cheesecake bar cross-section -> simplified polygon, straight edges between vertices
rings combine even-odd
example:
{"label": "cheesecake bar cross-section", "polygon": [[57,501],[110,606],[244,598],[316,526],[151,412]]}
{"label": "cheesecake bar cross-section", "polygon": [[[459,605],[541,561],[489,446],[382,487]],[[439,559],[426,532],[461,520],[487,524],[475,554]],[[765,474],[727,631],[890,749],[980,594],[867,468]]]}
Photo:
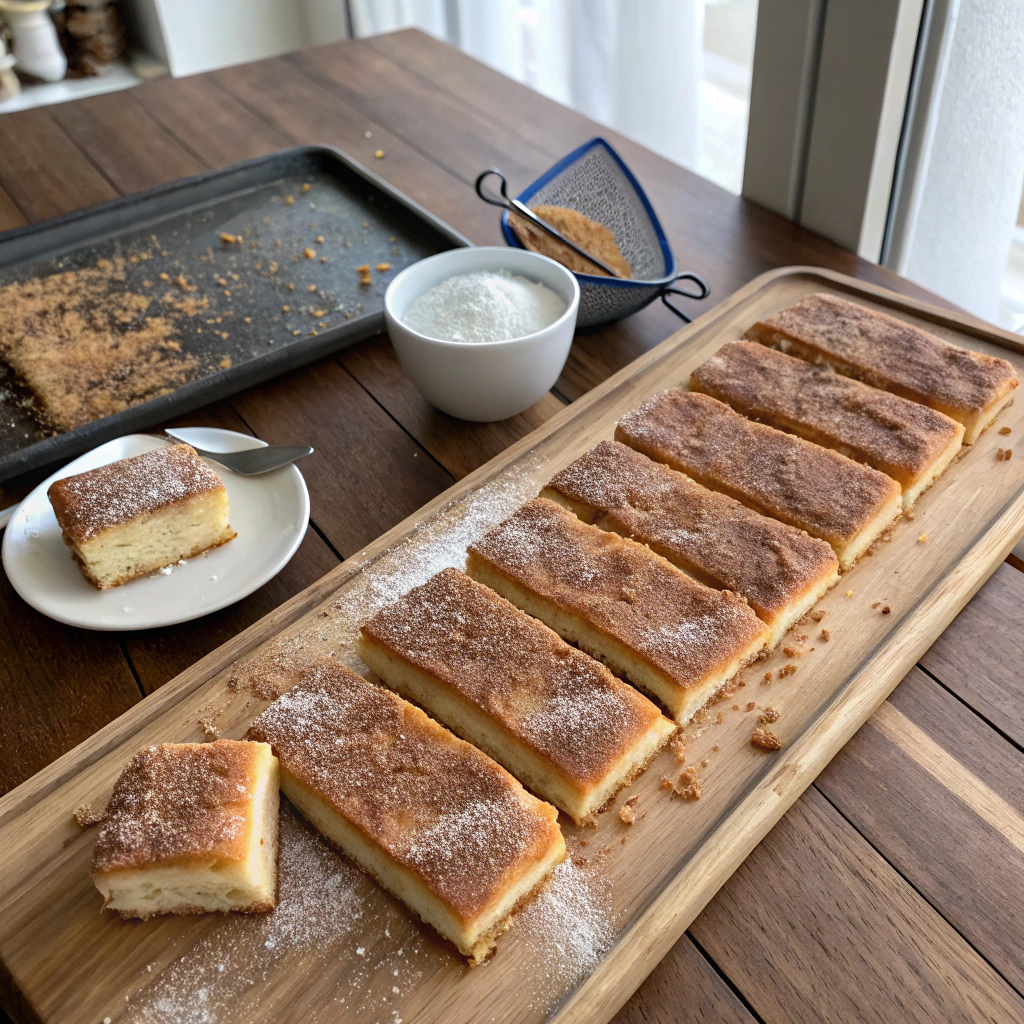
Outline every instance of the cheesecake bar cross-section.
{"label": "cheesecake bar cross-section", "polygon": [[813,362],[826,363],[838,371],[940,411],[965,425],[964,444],[971,445],[1007,403],[1018,385],[1017,373],[1008,361],[953,345],[903,320],[828,293],[816,293],[754,324],[744,335],[747,339],[769,345]]}
{"label": "cheesecake bar cross-section", "polygon": [[281,787],[286,796],[319,831],[476,964],[489,955],[516,906],[528,898],[566,854],[555,808],[528,793],[516,779],[482,752],[457,737],[401,697],[334,662],[326,661],[305,671],[303,679],[255,719],[248,735],[271,744],[281,763]]}
{"label": "cheesecake bar cross-section", "polygon": [[706,585],[742,595],[771,630],[768,648],[772,649],[790,627],[839,579],[838,560],[829,544],[791,526],[762,515],[726,495],[716,492],[616,441],[603,441],[554,476],[540,494],[572,510],[580,519],[643,543]]}
{"label": "cheesecake bar cross-section", "polygon": [[615,439],[711,488],[727,494],[766,516],[771,516],[828,542],[835,549],[842,570],[849,568],[902,512],[902,492],[898,483],[886,475],[834,451],[766,425],[750,421],[716,399],[697,393],[673,389],[655,395],[618,422]]}
{"label": "cheesecake bar cross-section", "polygon": [[467,572],[479,580],[661,701],[678,722],[685,724],[739,669],[762,653],[769,631],[742,598],[701,584],[644,546],[582,522],[565,508],[544,498],[536,498],[469,548]]}
{"label": "cheesecake bar cross-section", "polygon": [[923,491],[937,479],[960,450],[964,426],[941,412],[835,372],[831,367],[817,365],[746,340],[728,343],[691,374],[690,388],[721,400],[741,414],[795,434],[864,463],[895,479],[902,486],[904,509],[910,509]]}
{"label": "cheesecake bar cross-section", "polygon": [[578,822],[599,809],[652,758],[677,728],[647,699],[592,658],[566,643],[554,631],[458,570],[446,569],[377,614],[363,627],[358,650],[365,663],[393,689],[414,702],[503,765],[534,792],[558,806]]}
{"label": "cheesecake bar cross-section", "polygon": [[227,491],[219,476],[186,444],[167,446],[53,482],[47,493],[64,538],[87,579],[98,588],[115,587],[232,540],[236,535],[228,523],[229,503]]}
{"label": "cheesecake bar cross-section", "polygon": [[276,905],[279,787],[278,762],[268,744],[226,740],[209,743],[171,743],[144,748],[128,763],[116,783],[93,851],[92,876],[106,906],[127,918],[146,918],[158,914],[194,914],[212,911],[268,911]]}

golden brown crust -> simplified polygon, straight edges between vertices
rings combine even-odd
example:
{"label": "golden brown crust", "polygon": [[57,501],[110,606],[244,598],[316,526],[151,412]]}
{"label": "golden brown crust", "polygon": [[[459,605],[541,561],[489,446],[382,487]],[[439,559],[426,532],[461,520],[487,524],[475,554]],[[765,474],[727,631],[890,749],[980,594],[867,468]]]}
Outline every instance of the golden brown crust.
{"label": "golden brown crust", "polygon": [[164,744],[141,749],[123,770],[115,785],[93,852],[93,872],[103,873],[119,869],[186,864],[195,860],[245,860],[252,824],[251,808],[257,780],[255,770],[260,749],[253,743],[220,739],[212,743]]}
{"label": "golden brown crust", "polygon": [[619,441],[690,476],[706,486],[724,492],[763,513],[789,523],[835,545],[847,544],[899,494],[899,484],[885,475],[835,452],[768,426],[749,421],[718,400],[701,394],[673,389],[654,396],[619,422],[615,436]]}
{"label": "golden brown crust", "polygon": [[[632,278],[631,268],[622,255],[612,231],[607,227],[570,208],[546,205],[530,207],[539,217],[582,248],[615,270],[624,278]],[[509,220],[519,240],[527,249],[549,256],[575,272],[607,277],[605,272],[518,214],[512,213]]]}
{"label": "golden brown crust", "polygon": [[471,558],[480,559],[524,589],[579,618],[644,660],[684,689],[700,686],[711,673],[723,669],[764,632],[764,627],[744,600],[731,593],[717,591],[700,584],[642,545],[583,523],[555,502],[538,497],[469,548]]}
{"label": "golden brown crust", "polygon": [[471,921],[497,900],[511,885],[561,841],[555,808],[529,795],[511,775],[470,744],[460,740],[403,699],[338,664],[326,660],[306,673],[302,682],[283,695],[254,721],[248,736],[271,743],[284,771],[315,793],[397,863],[413,873],[462,921]]}
{"label": "golden brown crust", "polygon": [[825,292],[811,295],[754,325],[745,333],[745,338],[779,347],[787,342],[799,344],[809,355],[863,381],[946,412],[958,420],[992,405],[1018,385],[1016,372],[1008,361],[955,346],[899,319]]}
{"label": "golden brown crust", "polygon": [[800,595],[837,570],[839,564],[831,547],[824,541],[753,511],[729,496],[710,489],[616,441],[603,441],[556,475],[547,486],[571,502],[585,505],[598,514],[598,524],[651,547],[707,584],[742,595],[761,616],[770,621]]}
{"label": "golden brown crust", "polygon": [[446,569],[380,612],[361,629],[364,635],[397,657],[426,672],[485,712],[518,740],[547,760],[556,770],[582,789],[601,781],[661,716],[656,706],[587,655],[565,643],[555,632],[457,569]]}
{"label": "golden brown crust", "polygon": [[203,462],[190,445],[176,444],[124,459],[96,469],[55,481],[47,492],[58,523],[66,537],[82,545],[106,529],[119,526],[173,504],[225,488],[220,477]]}
{"label": "golden brown crust", "polygon": [[931,408],[842,375],[828,367],[816,365],[753,342],[737,341],[726,344],[691,374],[690,387],[725,402],[737,412],[834,449],[893,477],[905,488],[915,485],[951,446],[958,447],[964,428],[951,418]]}

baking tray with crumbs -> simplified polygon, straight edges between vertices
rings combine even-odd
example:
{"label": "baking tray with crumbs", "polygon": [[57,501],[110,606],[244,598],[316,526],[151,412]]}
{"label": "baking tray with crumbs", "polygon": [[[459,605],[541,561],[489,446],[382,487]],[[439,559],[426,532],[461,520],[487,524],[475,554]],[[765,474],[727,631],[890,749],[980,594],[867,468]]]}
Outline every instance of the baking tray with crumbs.
{"label": "baking tray with crumbs", "polygon": [[237,392],[384,330],[383,295],[389,281],[406,265],[470,241],[341,152],[324,146],[297,147],[187,179],[0,235],[0,481],[75,456],[111,438],[145,428]]}

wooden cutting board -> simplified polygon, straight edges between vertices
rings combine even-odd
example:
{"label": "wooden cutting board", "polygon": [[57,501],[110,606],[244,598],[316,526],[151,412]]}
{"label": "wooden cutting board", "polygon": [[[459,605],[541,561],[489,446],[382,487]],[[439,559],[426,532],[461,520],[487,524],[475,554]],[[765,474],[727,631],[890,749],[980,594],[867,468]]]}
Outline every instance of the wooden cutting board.
{"label": "wooden cutting board", "polygon": [[[573,857],[536,902],[519,915],[491,962],[471,971],[400,905],[326,846],[286,807],[282,817],[281,903],[273,915],[120,920],[102,909],[88,872],[93,835],[76,827],[71,812],[85,802],[102,807],[121,768],[138,748],[149,743],[203,739],[202,720],[226,737],[240,737],[265,704],[246,689],[247,661],[324,652],[359,668],[352,646],[357,627],[378,608],[447,565],[462,565],[466,545],[534,495],[549,477],[601,439],[611,438],[617,418],[656,391],[687,381],[690,370],[756,320],[811,292],[825,289],[889,311],[961,345],[1009,358],[1024,378],[1024,348],[1015,336],[834,273],[810,268],[787,268],[763,275],[571,406],[360,553],[0,800],[0,998],[14,1019],[50,1022],[144,1021],[149,1022],[353,1021],[426,1022],[602,1022],[612,1016],[751,850],[952,620],[1024,532],[1024,456],[997,462],[996,452],[1024,436],[1024,402],[1014,404],[917,504],[912,521],[906,519],[819,604],[824,620],[795,630],[807,637],[799,657],[782,649],[743,672],[738,689],[686,730],[686,761],[700,772],[702,799],[684,802],[658,784],[680,764],[666,751],[590,830],[562,822]],[[786,745],[770,754],[748,744],[759,714],[769,704],[780,713],[772,728]],[[636,824],[625,826],[616,813],[625,798],[638,795]]]}

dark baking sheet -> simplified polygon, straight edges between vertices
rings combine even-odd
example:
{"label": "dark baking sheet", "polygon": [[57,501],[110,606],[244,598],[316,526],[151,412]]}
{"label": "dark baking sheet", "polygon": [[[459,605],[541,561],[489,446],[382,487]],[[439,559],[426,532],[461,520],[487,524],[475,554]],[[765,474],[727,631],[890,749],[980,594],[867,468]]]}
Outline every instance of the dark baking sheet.
{"label": "dark baking sheet", "polygon": [[[0,481],[75,456],[111,438],[142,429],[227,396],[384,330],[383,295],[388,283],[405,266],[440,251],[472,243],[343,153],[327,147],[300,147],[186,179],[65,216],[0,235],[0,286],[96,265],[98,260],[124,259],[125,280],[120,287],[166,303],[178,299],[206,300],[205,309],[174,320],[174,339],[196,365],[188,381],[166,394],[57,435],[41,427],[32,410],[32,397],[0,362]],[[355,267],[370,264],[373,284],[361,285]],[[220,233],[243,236],[240,244],[224,244]],[[382,261],[392,265],[389,273],[375,270]]]}

